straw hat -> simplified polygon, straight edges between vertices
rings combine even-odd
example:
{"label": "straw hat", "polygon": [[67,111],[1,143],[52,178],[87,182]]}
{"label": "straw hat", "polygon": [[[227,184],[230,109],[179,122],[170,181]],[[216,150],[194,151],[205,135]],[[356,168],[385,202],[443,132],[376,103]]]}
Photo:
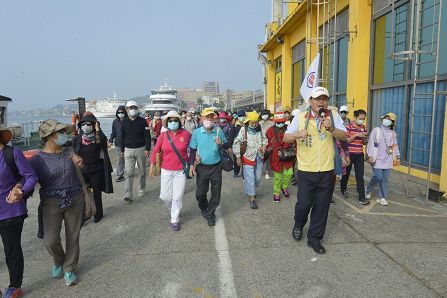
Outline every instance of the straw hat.
{"label": "straw hat", "polygon": [[42,122],[39,127],[39,135],[42,139],[50,135],[54,132],[59,131],[65,129],[67,133],[67,134],[71,134],[73,130],[73,126],[68,124],[64,124],[54,119],[49,119],[47,120]]}
{"label": "straw hat", "polygon": [[393,121],[396,123],[397,119],[397,115],[391,112],[390,112],[386,114],[381,117],[381,119],[383,119],[387,116]]}
{"label": "straw hat", "polygon": [[260,117],[258,113],[255,111],[251,111],[253,112],[249,112],[246,114],[246,118],[244,122],[245,123],[247,123],[251,121],[259,121],[259,117]]}
{"label": "straw hat", "polygon": [[5,127],[4,125],[0,125],[0,143],[4,145],[8,144],[11,140],[13,135],[11,130]]}
{"label": "straw hat", "polygon": [[178,118],[178,119],[181,124],[181,121],[182,117],[176,111],[172,110],[171,110],[163,117],[162,124],[165,127],[167,127],[167,120],[170,118]]}

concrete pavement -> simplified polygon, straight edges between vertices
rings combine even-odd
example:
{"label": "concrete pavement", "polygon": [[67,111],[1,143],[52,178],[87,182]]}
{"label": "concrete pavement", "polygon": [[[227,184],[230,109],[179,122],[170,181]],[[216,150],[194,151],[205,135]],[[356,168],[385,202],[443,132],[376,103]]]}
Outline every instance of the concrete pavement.
{"label": "concrete pavement", "polygon": [[[447,213],[441,204],[425,209],[419,202],[406,199],[394,193],[390,194],[388,208],[375,204],[365,207],[356,203],[353,187],[349,189],[350,199],[344,200],[335,193],[335,205],[331,206],[328,224],[323,244],[327,249],[327,255],[317,255],[307,246],[305,238],[299,242],[293,240],[291,234],[296,193],[296,187],[291,186],[291,199],[276,204],[271,200],[272,181],[263,180],[258,190],[259,210],[250,210],[241,179],[233,179],[231,173],[224,173],[223,194],[216,228],[208,227],[205,219],[201,216],[194,197],[195,180],[188,181],[182,214],[182,229],[178,232],[170,231],[169,212],[159,198],[159,177],[148,181],[148,194],[129,205],[122,200],[124,183],[115,183],[115,195],[104,195],[105,217],[99,224],[88,223],[81,231],[81,253],[78,271],[80,283],[73,287],[66,287],[62,279],[56,281],[49,276],[52,262],[41,241],[37,239],[37,197],[29,201],[30,218],[26,220],[23,235],[23,245],[25,257],[25,272],[23,288],[26,297],[280,297],[447,297]],[[6,286],[8,281],[6,266],[2,255],[0,259],[0,285]]]}

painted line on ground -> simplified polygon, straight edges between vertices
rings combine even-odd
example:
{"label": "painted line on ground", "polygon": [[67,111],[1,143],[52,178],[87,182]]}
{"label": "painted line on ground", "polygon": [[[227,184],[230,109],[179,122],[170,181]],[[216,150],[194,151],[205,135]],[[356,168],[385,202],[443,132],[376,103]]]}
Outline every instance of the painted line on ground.
{"label": "painted line on ground", "polygon": [[395,213],[385,213],[375,212],[371,212],[367,214],[370,215],[378,215],[387,216],[406,217],[416,217],[435,218],[447,218],[447,215],[440,215],[420,214],[413,214]]}
{"label": "painted line on ground", "polygon": [[428,209],[429,208],[420,207],[407,204],[394,201],[388,200],[388,201],[397,205],[399,205],[410,208],[423,211],[430,212],[428,213],[440,214],[440,212]]}
{"label": "painted line on ground", "polygon": [[217,208],[215,213],[217,218],[216,225],[214,228],[215,232],[215,243],[216,249],[218,253],[219,263],[219,270],[220,292],[220,297],[237,297],[235,288],[234,284],[234,280],[231,262],[226,235],[225,226],[222,214],[220,207]]}

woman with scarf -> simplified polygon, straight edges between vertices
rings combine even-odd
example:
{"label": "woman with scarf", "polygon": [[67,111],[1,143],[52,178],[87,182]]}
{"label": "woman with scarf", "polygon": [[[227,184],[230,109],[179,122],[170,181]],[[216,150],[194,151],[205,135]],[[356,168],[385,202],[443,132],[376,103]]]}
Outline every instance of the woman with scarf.
{"label": "woman with scarf", "polygon": [[282,150],[295,151],[296,153],[296,145],[286,143],[282,140],[287,127],[284,123],[288,120],[284,114],[284,112],[276,112],[273,119],[275,125],[267,130],[266,136],[268,140],[267,150],[271,151],[269,160],[271,168],[274,174],[273,189],[273,200],[276,204],[280,202],[280,192],[285,199],[289,199],[290,195],[288,189],[290,183],[293,176],[293,169],[296,158],[295,156],[290,155],[288,159],[278,153]]}
{"label": "woman with scarf", "polygon": [[[71,286],[76,284],[78,280],[74,272],[78,264],[80,250],[79,243],[79,235],[83,220],[84,197],[81,183],[75,167],[82,167],[82,158],[74,154],[71,148],[63,147],[70,139],[69,135],[73,129],[71,125],[65,125],[54,119],[50,119],[41,123],[39,127],[39,134],[44,144],[42,150],[32,157],[30,164],[37,175],[40,186],[39,192],[41,200],[39,208],[39,220],[40,232],[39,237],[43,237],[46,249],[53,258],[54,266],[51,272],[52,278],[58,278],[64,275],[66,285]],[[66,241],[66,248],[64,252],[60,235],[62,223],[64,221]]]}
{"label": "woman with scarf", "polygon": [[[258,205],[256,199],[256,188],[260,183],[262,172],[263,163],[262,161],[266,149],[267,139],[263,136],[259,122],[259,114],[254,111],[251,112],[247,113],[246,118],[244,122],[244,126],[240,129],[239,133],[235,139],[233,145],[233,151],[237,159],[237,165],[239,166],[243,165],[243,170],[245,189],[250,198],[250,209],[257,209]],[[242,147],[246,147],[245,152],[241,152],[241,143]]]}
{"label": "woman with scarf", "polygon": [[113,193],[113,186],[111,174],[113,170],[108,153],[107,139],[100,127],[99,123],[94,115],[85,115],[78,124],[79,132],[74,141],[73,146],[75,153],[79,155],[83,160],[84,164],[82,171],[83,177],[87,186],[93,189],[93,194],[97,211],[92,222],[96,223],[100,222],[103,216],[102,192],[109,193]]}
{"label": "woman with scarf", "polygon": [[367,147],[368,161],[372,166],[373,170],[373,176],[369,183],[365,189],[365,195],[366,199],[370,199],[372,190],[375,186],[379,185],[379,195],[376,202],[384,206],[389,205],[386,199],[388,190],[388,181],[391,170],[394,166],[400,165],[400,154],[397,142],[397,136],[395,129],[397,118],[395,114],[390,112],[381,117],[382,121],[382,126],[374,128],[370,134]]}

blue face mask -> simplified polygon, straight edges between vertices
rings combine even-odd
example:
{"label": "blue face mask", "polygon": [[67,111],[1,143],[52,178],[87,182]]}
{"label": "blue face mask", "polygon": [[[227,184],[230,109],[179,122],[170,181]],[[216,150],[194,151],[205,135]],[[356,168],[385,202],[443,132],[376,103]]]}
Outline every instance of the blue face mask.
{"label": "blue face mask", "polygon": [[284,127],[285,123],[281,122],[280,123],[276,123],[276,125],[279,129],[280,128]]}
{"label": "blue face mask", "polygon": [[177,131],[179,128],[179,122],[168,122],[168,129],[172,131]]}
{"label": "blue face mask", "polygon": [[57,133],[56,135],[57,137],[55,141],[56,144],[60,146],[62,146],[69,141],[69,136],[65,133]]}

